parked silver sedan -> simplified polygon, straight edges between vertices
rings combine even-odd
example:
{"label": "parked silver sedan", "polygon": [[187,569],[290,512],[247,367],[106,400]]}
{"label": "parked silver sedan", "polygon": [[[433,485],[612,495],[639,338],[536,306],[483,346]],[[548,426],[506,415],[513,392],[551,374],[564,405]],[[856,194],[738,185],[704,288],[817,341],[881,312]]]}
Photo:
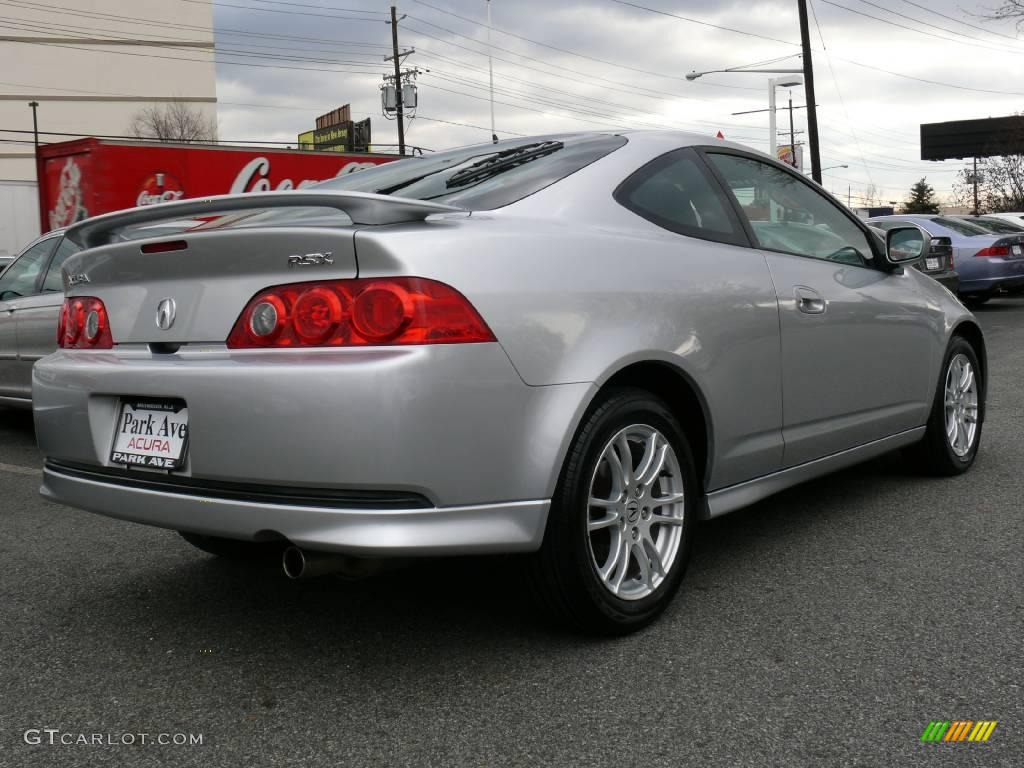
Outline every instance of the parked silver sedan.
{"label": "parked silver sedan", "polygon": [[65,238],[63,230],[54,230],[29,243],[5,270],[0,263],[0,405],[28,408],[31,404],[31,374],[33,363],[57,349],[56,327],[63,302],[61,267],[66,258],[80,248]]}
{"label": "parked silver sedan", "polygon": [[[583,628],[612,633],[637,629],[663,610],[683,578],[697,521],[732,511],[800,482],[902,447],[927,471],[950,476],[968,470],[978,450],[985,410],[986,356],[983,336],[972,315],[941,286],[907,265],[921,257],[927,237],[917,226],[893,227],[880,239],[833,198],[789,167],[743,147],[688,133],[566,134],[482,145],[389,164],[305,189],[165,204],[99,217],[73,226],[67,236],[88,249],[63,265],[68,290],[57,352],[35,365],[33,394],[38,441],[46,457],[42,492],[47,498],[105,515],[177,530],[202,550],[231,557],[277,554],[292,577],[401,557],[528,552],[533,583],[552,611]],[[132,229],[176,219],[193,221],[177,234],[127,241]]]}

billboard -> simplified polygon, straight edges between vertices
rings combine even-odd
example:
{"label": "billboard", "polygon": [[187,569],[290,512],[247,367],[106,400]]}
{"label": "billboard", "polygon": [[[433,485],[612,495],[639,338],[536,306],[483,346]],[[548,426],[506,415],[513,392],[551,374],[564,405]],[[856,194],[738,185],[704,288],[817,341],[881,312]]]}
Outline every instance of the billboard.
{"label": "billboard", "polygon": [[802,172],[804,167],[803,162],[803,145],[798,144],[794,147],[793,145],[782,145],[777,147],[777,159],[782,162],[793,167]]}
{"label": "billboard", "polygon": [[920,125],[921,160],[943,160],[1024,154],[1024,116],[1005,117],[945,122]]}

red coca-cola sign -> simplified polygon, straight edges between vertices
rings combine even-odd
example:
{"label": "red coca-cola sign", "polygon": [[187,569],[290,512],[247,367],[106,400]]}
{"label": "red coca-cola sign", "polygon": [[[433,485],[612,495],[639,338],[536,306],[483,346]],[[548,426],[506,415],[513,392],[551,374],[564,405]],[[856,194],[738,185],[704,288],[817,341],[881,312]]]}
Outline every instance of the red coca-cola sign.
{"label": "red coca-cola sign", "polygon": [[337,153],[269,149],[133,143],[84,139],[44,146],[39,149],[41,167],[40,204],[44,230],[67,226],[90,216],[137,206],[160,204],[176,200],[225,194],[302,188],[323,180],[355,172],[397,159],[395,155]]}
{"label": "red coca-cola sign", "polygon": [[157,172],[147,177],[143,182],[142,187],[136,200],[136,206],[150,205],[182,199],[185,195],[185,189],[175,177],[164,172]]}

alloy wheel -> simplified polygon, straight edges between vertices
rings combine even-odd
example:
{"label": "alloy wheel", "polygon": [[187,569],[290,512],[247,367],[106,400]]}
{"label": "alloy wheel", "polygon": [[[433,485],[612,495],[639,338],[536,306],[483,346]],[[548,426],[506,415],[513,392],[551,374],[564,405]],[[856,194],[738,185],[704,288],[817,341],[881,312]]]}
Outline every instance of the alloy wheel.
{"label": "alloy wheel", "polygon": [[950,361],[946,374],[944,400],[946,434],[948,443],[955,455],[961,458],[965,457],[973,447],[977,434],[979,409],[978,385],[973,366],[966,355],[958,353]]}
{"label": "alloy wheel", "polygon": [[649,425],[635,424],[620,430],[604,446],[590,482],[586,536],[592,563],[603,586],[616,597],[626,600],[639,600],[652,594],[665,580],[679,556],[685,511],[683,477],[678,458],[671,444],[661,432]]}

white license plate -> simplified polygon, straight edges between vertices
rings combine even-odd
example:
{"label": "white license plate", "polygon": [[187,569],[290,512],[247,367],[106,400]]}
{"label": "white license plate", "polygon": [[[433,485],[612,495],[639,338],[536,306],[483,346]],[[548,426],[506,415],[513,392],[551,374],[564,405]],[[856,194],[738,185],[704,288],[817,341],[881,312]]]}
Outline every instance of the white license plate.
{"label": "white license plate", "polygon": [[180,468],[184,460],[188,441],[188,410],[186,404],[179,400],[122,399],[119,417],[110,456],[110,462],[118,464],[172,470]]}
{"label": "white license plate", "polygon": [[926,269],[931,270],[937,270],[940,268],[940,264],[939,259],[935,258],[926,258],[925,263]]}
{"label": "white license plate", "polygon": [[1011,248],[1013,255],[1018,256],[1022,256],[1022,247],[1019,245],[1012,245]]}

